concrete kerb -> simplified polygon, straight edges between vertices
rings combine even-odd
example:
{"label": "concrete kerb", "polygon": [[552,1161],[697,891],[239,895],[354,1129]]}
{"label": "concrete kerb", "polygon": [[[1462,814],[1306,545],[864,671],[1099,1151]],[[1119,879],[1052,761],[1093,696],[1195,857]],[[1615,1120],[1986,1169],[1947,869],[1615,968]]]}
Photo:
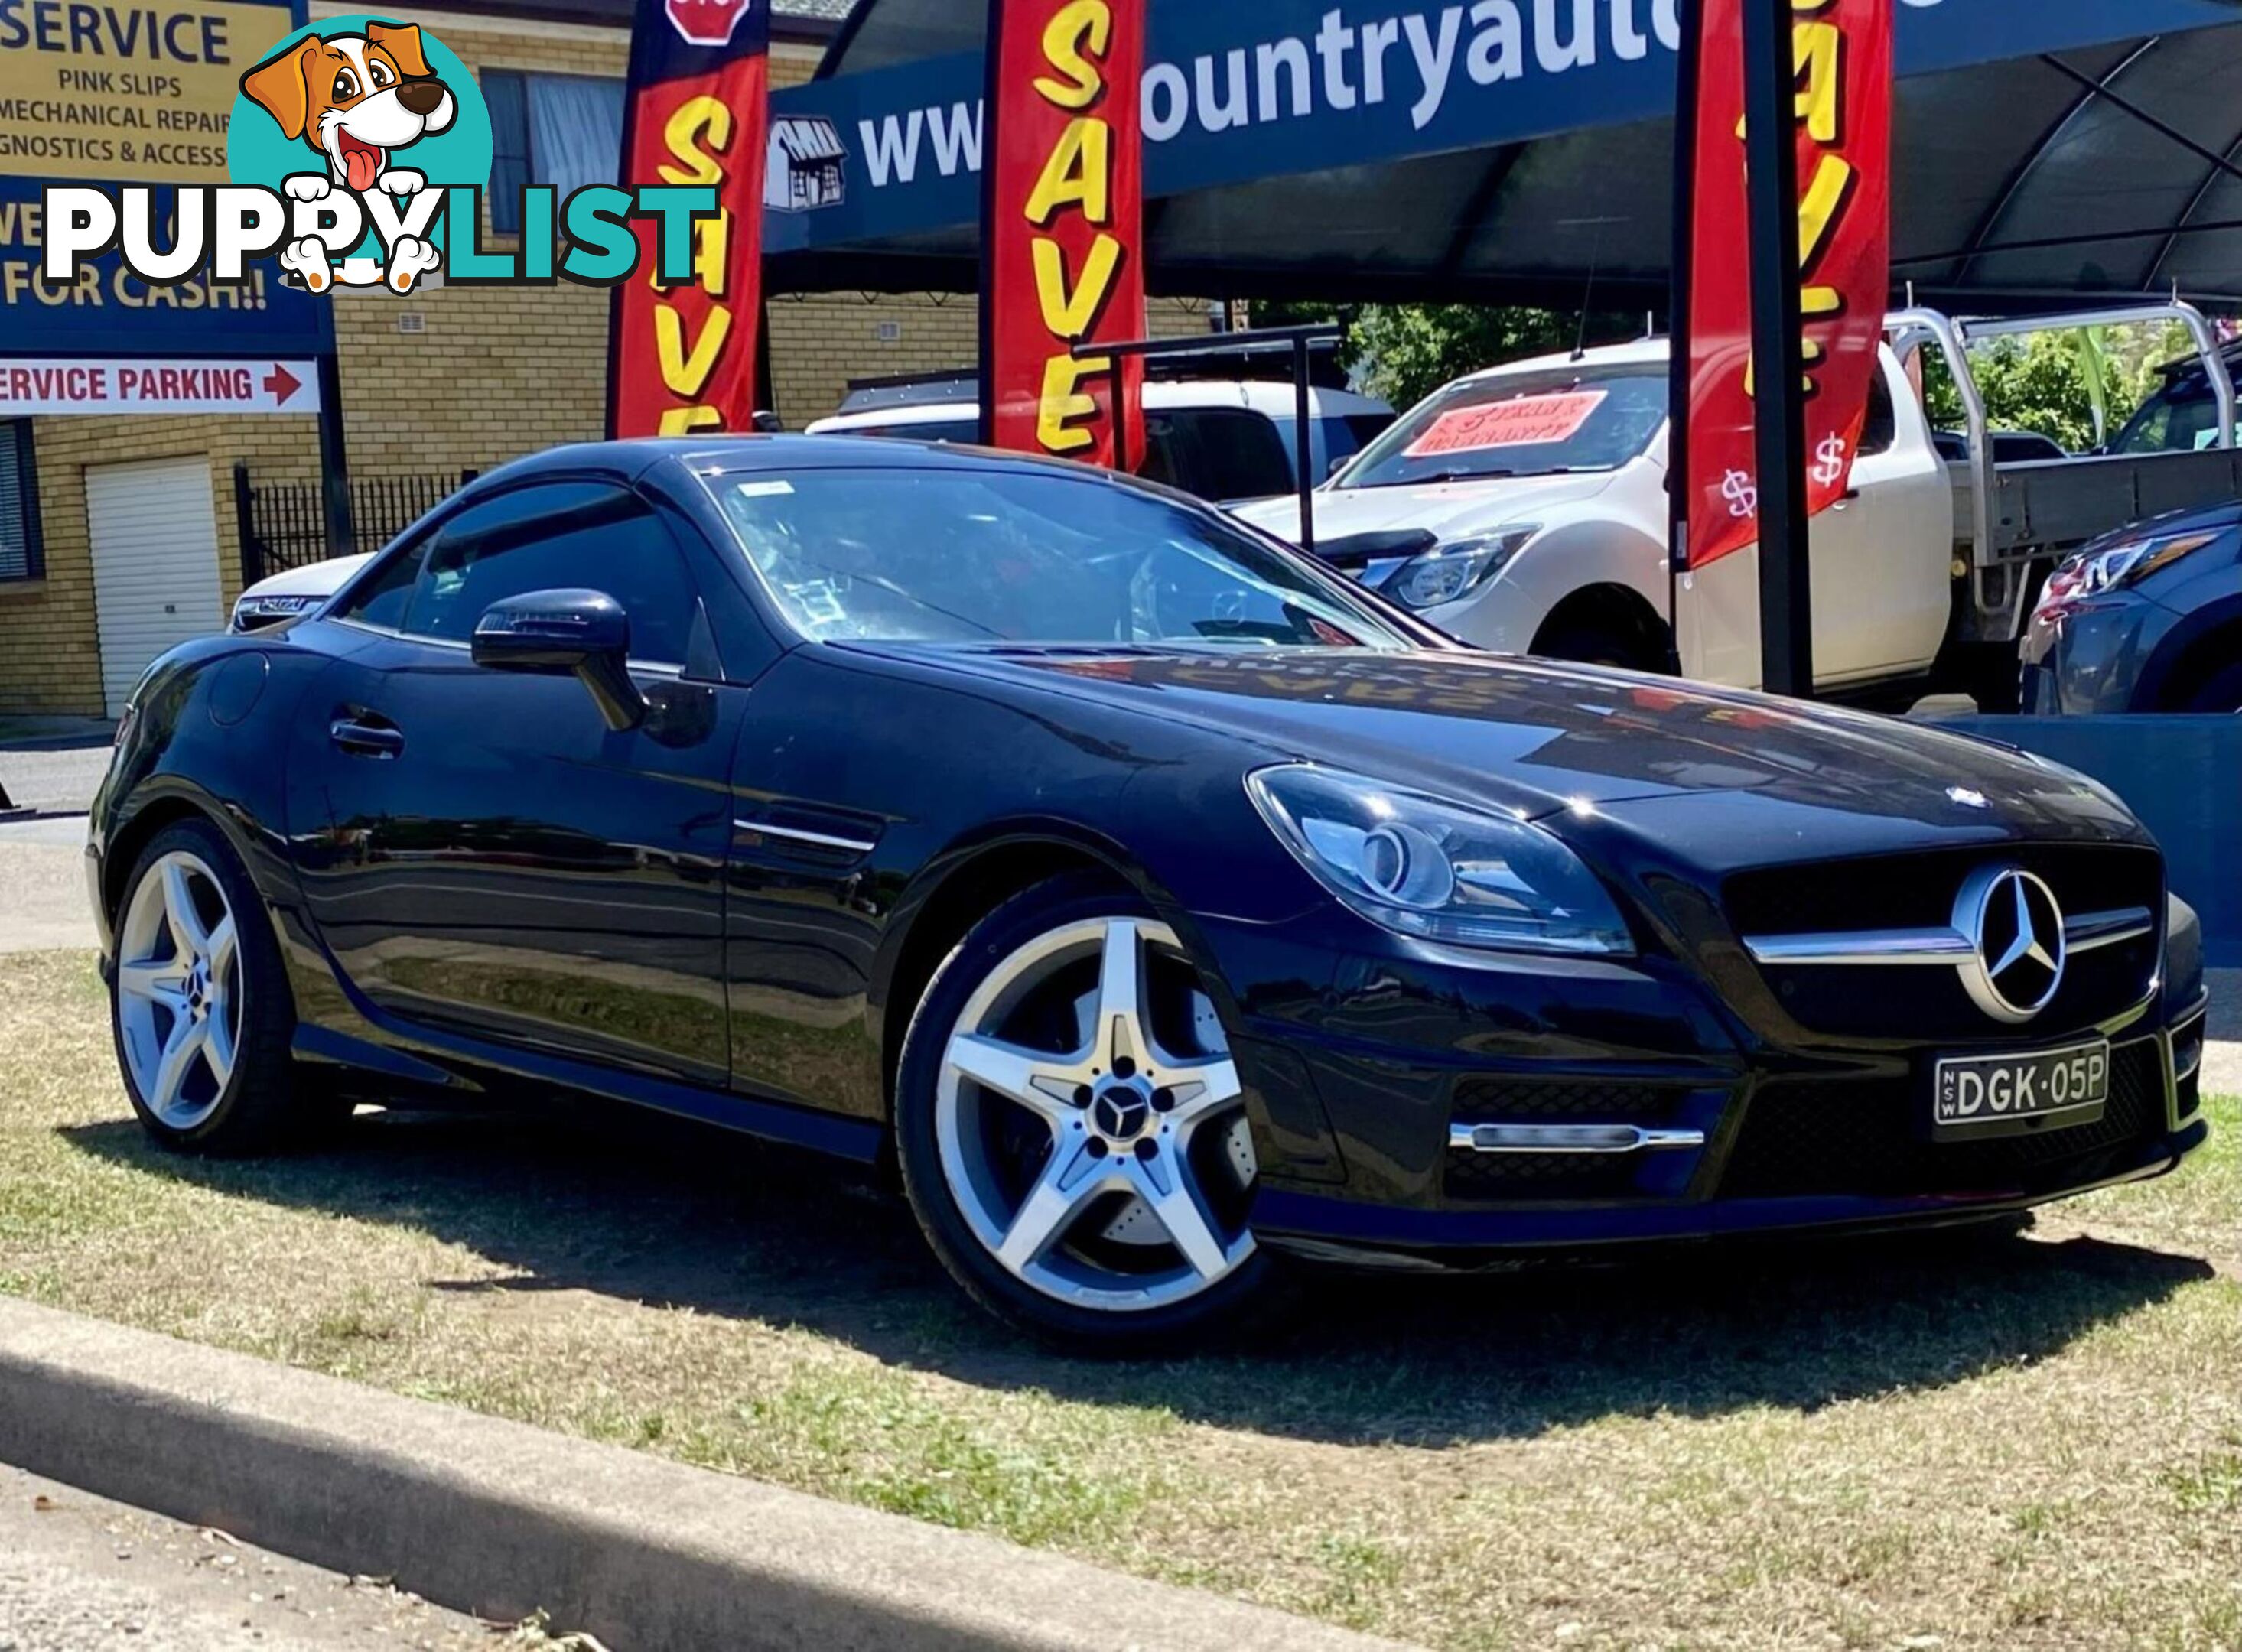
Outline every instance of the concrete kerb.
{"label": "concrete kerb", "polygon": [[545,1608],[554,1622],[629,1649],[1174,1649],[1176,1652],[1359,1652],[1386,1643],[1229,1600],[1108,1573],[1079,1561],[702,1470],[0,1297],[0,1461],[339,1570],[385,1573],[433,1602],[505,1621]]}

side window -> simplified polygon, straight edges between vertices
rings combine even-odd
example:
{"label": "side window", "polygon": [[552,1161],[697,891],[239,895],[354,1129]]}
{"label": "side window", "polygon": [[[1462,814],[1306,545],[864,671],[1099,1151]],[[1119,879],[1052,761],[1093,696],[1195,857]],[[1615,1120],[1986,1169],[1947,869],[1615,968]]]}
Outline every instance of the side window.
{"label": "side window", "polygon": [[419,577],[430,541],[425,536],[377,569],[370,581],[358,588],[339,617],[386,629],[401,629],[412,592]]}
{"label": "side window", "polygon": [[671,536],[645,502],[626,491],[607,484],[570,483],[520,488],[464,511],[440,529],[426,557],[402,628],[413,635],[440,641],[467,643],[484,611],[499,600],[539,590],[574,588],[601,591],[619,601],[629,616],[634,660],[681,665],[687,657],[697,595],[688,571]]}
{"label": "side window", "polygon": [[1179,440],[1173,414],[1163,412],[1145,414],[1146,452],[1136,470],[1145,480],[1171,487],[1185,487],[1188,465],[1178,457]]}
{"label": "side window", "polygon": [[1292,463],[1282,438],[1268,417],[1242,409],[1202,408],[1175,411],[1171,415],[1173,440],[1178,449],[1178,485],[1204,499],[1218,500],[1264,496],[1289,492],[1297,486]]}
{"label": "side window", "polygon": [[1857,453],[1859,458],[1888,453],[1896,441],[1896,413],[1888,379],[1880,360],[1870,381],[1867,411]]}

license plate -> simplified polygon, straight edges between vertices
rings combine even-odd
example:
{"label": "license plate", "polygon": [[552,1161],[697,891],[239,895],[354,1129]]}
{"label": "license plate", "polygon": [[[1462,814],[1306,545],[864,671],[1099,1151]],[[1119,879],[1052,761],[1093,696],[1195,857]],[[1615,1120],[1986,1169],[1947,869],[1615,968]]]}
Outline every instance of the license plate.
{"label": "license plate", "polygon": [[2012,1055],[1942,1059],[1937,1063],[1932,1114],[1933,1139],[1970,1139],[2093,1123],[2104,1115],[2110,1091],[2110,1044],[2098,1040],[2058,1050]]}

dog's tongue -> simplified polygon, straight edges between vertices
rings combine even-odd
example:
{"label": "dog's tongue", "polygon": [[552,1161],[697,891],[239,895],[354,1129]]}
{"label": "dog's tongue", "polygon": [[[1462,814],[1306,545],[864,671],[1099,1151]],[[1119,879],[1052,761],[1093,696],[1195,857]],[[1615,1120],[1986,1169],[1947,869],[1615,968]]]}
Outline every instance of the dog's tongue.
{"label": "dog's tongue", "polygon": [[354,191],[363,192],[373,189],[379,173],[381,151],[375,148],[350,145],[344,148],[343,154],[348,186]]}

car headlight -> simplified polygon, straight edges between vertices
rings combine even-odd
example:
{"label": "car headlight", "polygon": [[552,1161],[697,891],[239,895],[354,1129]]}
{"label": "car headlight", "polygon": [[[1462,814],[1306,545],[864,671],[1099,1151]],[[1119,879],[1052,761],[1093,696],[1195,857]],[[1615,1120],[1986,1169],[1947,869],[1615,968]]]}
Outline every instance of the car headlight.
{"label": "car headlight", "polygon": [[325,600],[312,595],[258,595],[245,593],[237,601],[232,614],[232,628],[237,631],[262,630],[297,617]]}
{"label": "car headlight", "polygon": [[1420,611],[1459,600],[1500,574],[1540,529],[1538,525],[1518,525],[1443,544],[1403,564],[1380,586],[1381,592],[1410,609]]}
{"label": "car headlight", "polygon": [[2140,537],[2126,541],[2098,552],[2076,556],[2060,565],[2046,583],[2038,608],[2040,616],[2053,616],[2071,606],[2111,590],[2124,589],[2224,537],[2225,530]]}
{"label": "car headlight", "polygon": [[1247,777],[1247,792],[1285,849],[1335,897],[1370,921],[1402,936],[1471,947],[1570,955],[1625,956],[1635,950],[1625,921],[1599,880],[1560,839],[1536,826],[1439,800],[1353,774],[1303,764],[1262,769]]}

